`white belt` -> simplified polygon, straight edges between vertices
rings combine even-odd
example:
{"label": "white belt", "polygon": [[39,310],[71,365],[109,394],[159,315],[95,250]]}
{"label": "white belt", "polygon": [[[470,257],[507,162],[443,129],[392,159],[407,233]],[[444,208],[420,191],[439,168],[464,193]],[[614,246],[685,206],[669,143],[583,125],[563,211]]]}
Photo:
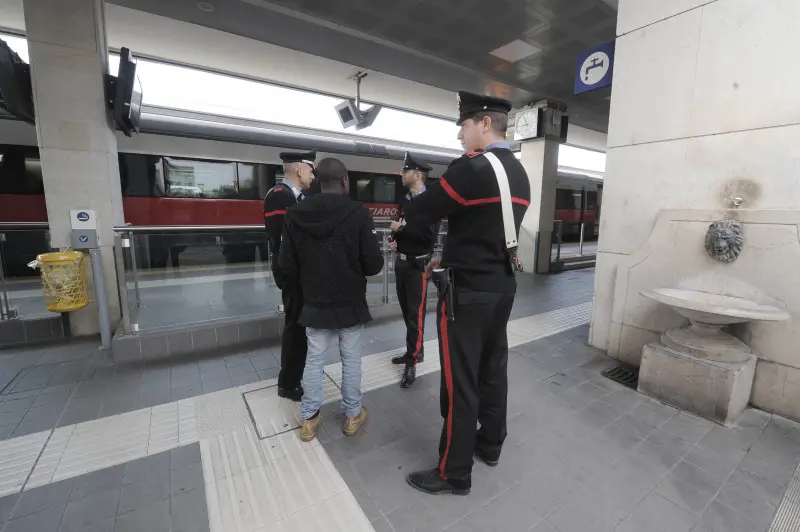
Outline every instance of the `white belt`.
{"label": "white belt", "polygon": [[500,194],[506,248],[511,251],[518,246],[509,182],[506,171],[496,155],[490,152],[485,152],[483,155],[488,159],[493,169],[497,182]]}

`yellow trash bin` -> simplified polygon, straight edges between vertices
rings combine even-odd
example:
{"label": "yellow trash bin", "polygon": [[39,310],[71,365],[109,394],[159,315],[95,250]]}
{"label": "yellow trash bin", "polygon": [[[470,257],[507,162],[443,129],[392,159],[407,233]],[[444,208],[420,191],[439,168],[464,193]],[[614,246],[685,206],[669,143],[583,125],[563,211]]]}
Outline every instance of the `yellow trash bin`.
{"label": "yellow trash bin", "polygon": [[84,267],[84,253],[77,251],[66,251],[41,254],[37,258],[41,273],[45,303],[48,310],[59,313],[79,310],[87,306],[89,302]]}

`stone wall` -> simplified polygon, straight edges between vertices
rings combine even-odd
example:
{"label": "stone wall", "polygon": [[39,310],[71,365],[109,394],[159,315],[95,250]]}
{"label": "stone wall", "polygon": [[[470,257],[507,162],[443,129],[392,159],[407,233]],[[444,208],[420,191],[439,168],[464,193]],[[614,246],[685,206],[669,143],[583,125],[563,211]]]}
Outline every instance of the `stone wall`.
{"label": "stone wall", "polygon": [[[671,287],[701,276],[701,285],[723,287],[741,282],[780,300],[797,319],[787,325],[755,326],[750,332],[759,360],[752,402],[762,408],[800,420],[800,253],[797,228],[800,218],[800,159],[796,147],[800,140],[800,70],[791,68],[793,50],[800,49],[800,3],[796,0],[673,0],[620,0],[616,58],[596,278],[591,344],[622,360],[638,364],[642,346],[680,319],[637,295],[640,288]],[[717,265],[706,256],[701,243],[710,222],[724,215],[736,195],[746,200],[737,214],[746,223],[746,250],[732,266]]]}

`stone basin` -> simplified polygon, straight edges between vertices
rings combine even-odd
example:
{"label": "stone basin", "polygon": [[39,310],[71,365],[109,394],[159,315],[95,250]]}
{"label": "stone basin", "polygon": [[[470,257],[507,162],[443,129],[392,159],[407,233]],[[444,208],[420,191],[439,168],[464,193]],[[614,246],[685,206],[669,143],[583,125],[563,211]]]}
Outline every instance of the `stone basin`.
{"label": "stone basin", "polygon": [[791,318],[788,312],[771,305],[762,304],[742,298],[681,289],[667,288],[649,289],[640,292],[643,296],[668,306],[683,316],[694,322],[712,326],[718,326],[755,321],[767,321],[778,322],[787,321]]}

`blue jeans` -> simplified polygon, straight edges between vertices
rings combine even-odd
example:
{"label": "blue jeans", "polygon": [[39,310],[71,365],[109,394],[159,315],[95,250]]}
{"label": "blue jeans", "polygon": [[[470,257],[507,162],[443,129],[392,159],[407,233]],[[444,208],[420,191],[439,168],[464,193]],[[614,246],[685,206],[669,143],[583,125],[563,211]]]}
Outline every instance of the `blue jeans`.
{"label": "blue jeans", "polygon": [[344,329],[316,329],[307,327],[308,350],[302,384],[304,392],[302,398],[301,411],[303,419],[309,419],[314,416],[321,407],[324,401],[323,385],[325,357],[325,353],[331,343],[338,338],[340,354],[342,362],[342,407],[347,417],[353,417],[360,414],[362,397],[361,386],[362,373],[360,351],[360,338],[363,325],[358,325],[353,327]]}

